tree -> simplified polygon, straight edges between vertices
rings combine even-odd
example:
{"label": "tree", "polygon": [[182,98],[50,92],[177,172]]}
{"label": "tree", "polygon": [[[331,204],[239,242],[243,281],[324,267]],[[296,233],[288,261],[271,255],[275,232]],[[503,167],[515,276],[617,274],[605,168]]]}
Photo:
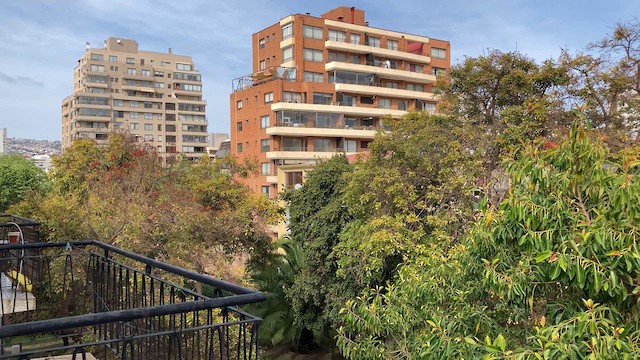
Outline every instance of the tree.
{"label": "tree", "polygon": [[508,163],[511,185],[508,195],[496,210],[482,201],[478,207],[482,212],[469,235],[459,244],[449,243],[444,247],[436,247],[400,267],[397,276],[383,288],[364,291],[361,297],[348,302],[344,312],[344,326],[339,330],[338,345],[345,357],[352,359],[394,358],[587,358],[633,358],[639,349],[640,321],[637,313],[640,267],[637,239],[640,221],[640,192],[639,161],[633,157],[616,164],[607,161],[607,148],[584,127],[575,125],[565,143],[548,142],[543,146],[531,146]]}
{"label": "tree", "polygon": [[434,241],[458,240],[464,232],[465,223],[472,215],[473,192],[481,163],[476,152],[469,146],[469,138],[474,134],[454,118],[445,116],[436,116],[423,112],[407,114],[403,119],[391,122],[391,131],[377,134],[370,148],[370,155],[367,160],[356,164],[354,172],[349,176],[345,195],[345,204],[353,219],[342,232],[340,241],[334,253],[338,260],[338,275],[343,279],[353,279],[359,287],[374,288],[393,278],[399,264],[409,260],[412,256],[425,250],[424,244]]}
{"label": "tree", "polygon": [[296,326],[301,329],[300,338],[296,343],[296,348],[300,351],[309,350],[316,343],[331,341],[331,329],[335,327],[339,310],[347,298],[356,293],[357,288],[353,287],[350,282],[336,277],[337,262],[332,254],[339,240],[340,233],[350,217],[343,202],[342,196],[345,186],[345,175],[351,172],[351,167],[344,156],[337,156],[320,164],[307,174],[303,188],[290,190],[282,197],[288,202],[290,217],[290,234],[292,243],[301,248],[303,262],[290,287],[286,291],[286,295],[293,309]]}
{"label": "tree", "polygon": [[125,134],[111,133],[107,146],[102,147],[89,140],[76,141],[60,156],[54,159],[53,191],[28,200],[15,209],[42,222],[43,234],[48,240],[61,241],[90,238],[117,245],[145,255],[199,271],[234,280],[242,279],[242,272],[232,268],[233,256],[253,255],[256,260],[265,253],[264,249],[269,247],[270,239],[266,231],[267,224],[277,219],[277,207],[263,197],[255,195],[247,188],[235,180],[234,176],[246,170],[241,164],[204,159],[196,164],[183,160],[168,166],[152,147],[136,142]]}
{"label": "tree", "polygon": [[47,184],[46,174],[31,161],[17,155],[0,155],[0,213],[4,212],[11,205],[19,202],[31,192],[36,192],[45,188]]}
{"label": "tree", "polygon": [[285,237],[274,244],[274,249],[280,250],[272,253],[270,259],[261,264],[253,265],[250,271],[251,280],[258,290],[267,293],[267,300],[263,303],[248,306],[249,311],[263,318],[259,330],[259,336],[261,343],[273,346],[283,343],[295,344],[299,341],[302,329],[296,323],[293,309],[290,304],[286,292],[293,284],[300,271],[304,266],[304,258],[301,247]]}

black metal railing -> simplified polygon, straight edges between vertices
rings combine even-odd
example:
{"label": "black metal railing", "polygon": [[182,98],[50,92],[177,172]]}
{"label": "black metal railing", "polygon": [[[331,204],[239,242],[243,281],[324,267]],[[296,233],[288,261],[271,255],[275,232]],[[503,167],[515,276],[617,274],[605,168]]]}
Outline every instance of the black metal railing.
{"label": "black metal railing", "polygon": [[175,266],[96,241],[80,241],[64,243],[33,243],[0,245],[0,269],[3,287],[0,293],[2,320],[0,328],[0,359],[30,359],[48,356],[71,355],[75,358],[126,359],[258,359],[258,339],[257,332],[260,319],[242,310],[237,306],[263,301],[266,297],[262,293]]}

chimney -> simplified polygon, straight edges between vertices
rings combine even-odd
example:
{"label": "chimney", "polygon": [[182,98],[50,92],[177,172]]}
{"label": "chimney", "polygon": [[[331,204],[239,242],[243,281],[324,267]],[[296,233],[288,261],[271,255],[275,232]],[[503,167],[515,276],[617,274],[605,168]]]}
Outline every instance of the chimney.
{"label": "chimney", "polygon": [[169,54],[172,54],[172,48],[169,48],[168,51]]}
{"label": "chimney", "polygon": [[351,7],[351,23],[354,24],[355,20],[355,7]]}

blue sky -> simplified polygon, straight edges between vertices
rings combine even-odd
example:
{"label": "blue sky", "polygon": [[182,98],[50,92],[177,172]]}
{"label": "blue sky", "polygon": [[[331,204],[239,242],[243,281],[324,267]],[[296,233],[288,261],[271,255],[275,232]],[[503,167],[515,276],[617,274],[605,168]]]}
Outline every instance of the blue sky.
{"label": "blue sky", "polygon": [[617,22],[627,21],[640,14],[640,1],[636,0],[554,0],[467,0],[432,1],[414,0],[395,1],[355,0],[347,3],[330,0],[255,0],[214,1],[206,0],[6,0],[0,2],[0,127],[8,127],[8,137],[60,140],[60,102],[72,92],[72,71],[88,40],[93,47],[100,47],[104,39],[113,36],[137,40],[142,50],[165,52],[170,46],[175,54],[191,55],[202,75],[205,99],[208,103],[207,113],[210,132],[229,132],[229,95],[232,79],[250,73],[251,35],[290,14],[308,12],[317,16],[337,6],[353,6],[365,10],[370,26],[412,33],[451,41],[453,64],[469,56],[479,56],[486,49],[517,50],[539,60],[558,57],[561,48],[577,51],[608,34]]}

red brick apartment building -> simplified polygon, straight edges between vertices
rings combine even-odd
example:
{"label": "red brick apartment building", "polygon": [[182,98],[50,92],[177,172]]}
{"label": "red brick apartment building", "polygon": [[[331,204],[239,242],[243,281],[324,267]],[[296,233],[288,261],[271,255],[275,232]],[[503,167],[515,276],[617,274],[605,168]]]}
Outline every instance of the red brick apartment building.
{"label": "red brick apartment building", "polygon": [[365,11],[351,7],[339,7],[317,17],[306,14],[290,15],[252,35],[253,58],[251,74],[234,80],[230,101],[231,152],[240,159],[255,158],[260,164],[260,174],[245,181],[254,191],[276,197],[279,187],[301,183],[302,173],[297,165],[294,172],[283,174],[289,165],[313,164],[320,158],[327,158],[339,153],[351,154],[366,151],[377,129],[383,128],[382,117],[402,117],[407,111],[418,110],[434,111],[437,100],[432,91],[437,76],[450,68],[450,42],[411,34],[372,27],[365,20]]}

